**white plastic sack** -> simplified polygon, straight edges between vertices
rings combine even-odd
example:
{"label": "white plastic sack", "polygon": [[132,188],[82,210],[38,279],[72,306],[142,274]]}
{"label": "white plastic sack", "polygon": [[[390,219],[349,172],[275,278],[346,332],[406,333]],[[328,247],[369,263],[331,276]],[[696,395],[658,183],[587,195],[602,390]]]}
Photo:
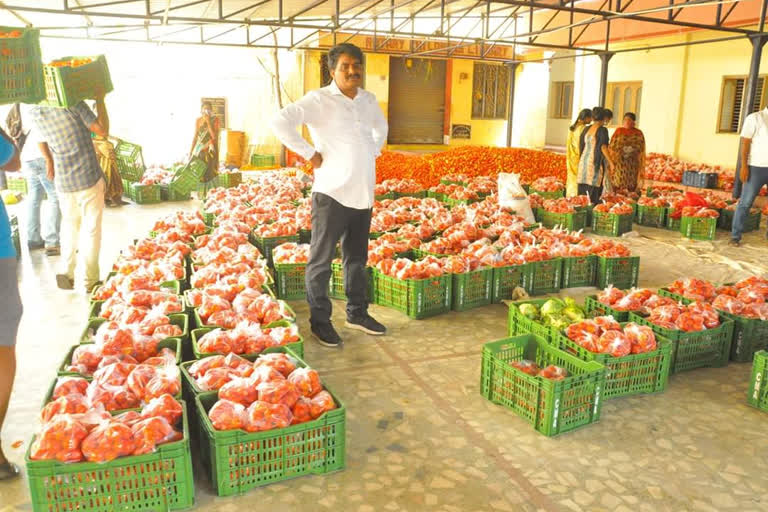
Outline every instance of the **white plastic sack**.
{"label": "white plastic sack", "polygon": [[503,173],[498,174],[498,200],[501,208],[514,211],[516,215],[523,217],[527,223],[534,223],[535,219],[527,196],[519,181],[519,177],[517,174]]}

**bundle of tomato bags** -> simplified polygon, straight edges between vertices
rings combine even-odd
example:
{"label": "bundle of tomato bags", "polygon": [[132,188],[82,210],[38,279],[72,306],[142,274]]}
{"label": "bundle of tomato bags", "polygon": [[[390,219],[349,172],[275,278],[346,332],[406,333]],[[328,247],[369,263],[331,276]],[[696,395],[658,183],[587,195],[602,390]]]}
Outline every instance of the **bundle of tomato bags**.
{"label": "bundle of tomato bags", "polygon": [[157,221],[151,231],[158,233],[162,233],[171,230],[180,230],[185,233],[192,235],[200,235],[206,233],[207,227],[203,221],[202,216],[199,212],[190,212],[178,211]]}
{"label": "bundle of tomato bags", "polygon": [[607,213],[619,215],[633,215],[633,209],[631,204],[624,202],[616,202],[616,203],[607,201],[604,199],[602,203],[595,206],[594,208],[594,212],[599,213]]}
{"label": "bundle of tomato bags", "polygon": [[73,372],[83,375],[90,376],[105,366],[116,363],[139,364],[146,364],[154,366],[162,366],[176,362],[176,353],[168,348],[158,349],[158,343],[166,338],[165,334],[145,335],[136,329],[128,327],[122,327],[113,322],[105,322],[97,331],[92,343],[81,344],[74,349],[70,363],[66,368],[66,372]]}
{"label": "bundle of tomato bags", "polygon": [[438,277],[444,274],[443,264],[440,259],[432,256],[428,256],[418,261],[414,261],[405,258],[391,259],[385,259],[379,262],[376,266],[377,270],[383,274],[399,280],[405,280],[409,279],[418,280]]}
{"label": "bundle of tomato bags", "polygon": [[411,179],[399,179],[394,178],[390,179],[387,179],[376,185],[375,190],[375,195],[383,195],[391,192],[395,192],[403,194],[410,193],[416,193],[422,191],[423,189],[422,185]]}
{"label": "bundle of tomato bags", "polygon": [[543,201],[543,206],[544,210],[554,213],[574,213],[575,209],[573,205],[565,198],[558,199],[551,199]]}
{"label": "bundle of tomato bags", "polygon": [[638,312],[642,314],[649,314],[651,310],[659,306],[672,305],[677,304],[677,301],[668,297],[663,297],[648,289],[632,289],[625,292],[610,285],[597,295],[597,300],[601,303],[606,305],[617,311]]}
{"label": "bundle of tomato bags", "polygon": [[149,401],[139,412],[131,411],[113,417],[102,408],[85,403],[81,394],[73,393],[61,396],[46,406],[41,414],[42,426],[32,445],[30,456],[31,460],[55,460],[66,463],[72,463],[84,461],[104,463],[125,456],[148,454],[155,451],[158,445],[181,440],[184,434],[174,428],[182,419],[183,407],[169,394],[161,394]]}
{"label": "bundle of tomato bags", "polygon": [[486,195],[493,194],[497,191],[498,183],[496,179],[484,176],[478,176],[470,179],[467,185],[469,189],[479,194],[484,194]]}
{"label": "bundle of tomato bags", "polygon": [[710,282],[689,278],[676,281],[670,286],[669,290],[692,300],[696,300],[710,302],[716,310],[742,317],[752,319],[768,320],[768,281],[764,278],[754,276],[742,280],[732,285],[728,285],[717,288]]}
{"label": "bundle of tomato bags", "polygon": [[124,249],[113,266],[113,271],[120,274],[129,274],[139,268],[144,268],[150,273],[166,280],[181,279],[184,274],[185,256],[191,252],[189,244],[193,238],[179,231],[170,230],[154,238],[148,238],[142,239]]}
{"label": "bundle of tomato bags", "polygon": [[139,317],[143,319],[156,313],[164,315],[183,313],[184,305],[180,296],[166,291],[135,290],[124,295],[116,294],[103,302],[99,311],[99,317],[109,320],[119,321],[123,318]]}
{"label": "bundle of tomato bags", "polygon": [[282,326],[263,327],[256,323],[241,322],[229,330],[215,329],[203,335],[197,340],[199,352],[204,353],[235,354],[247,354],[252,355],[261,353],[268,348],[286,345],[300,340],[298,327],[294,324]]}
{"label": "bundle of tomato bags", "polygon": [[216,326],[231,329],[242,322],[266,325],[283,320],[295,321],[295,317],[293,313],[287,306],[285,302],[277,300],[272,297],[257,290],[252,289],[238,294],[236,298],[231,302],[220,296],[203,294],[201,303],[197,310],[199,316],[205,326]]}
{"label": "bundle of tomato bags", "polygon": [[255,227],[253,231],[255,235],[263,238],[270,237],[292,236],[298,234],[298,226],[296,223],[294,218],[281,218],[270,224],[261,224]]}
{"label": "bundle of tomato bags", "polygon": [[547,176],[539,178],[532,182],[530,186],[531,190],[542,192],[555,192],[560,191],[565,189],[564,183],[559,179],[553,176]]}
{"label": "bundle of tomato bags", "polygon": [[693,206],[688,206],[683,208],[681,213],[681,217],[687,217],[710,218],[718,218],[720,213],[713,209]]}
{"label": "bundle of tomato bags", "polygon": [[661,208],[665,208],[669,206],[668,200],[661,198],[655,197],[651,197],[643,196],[638,199],[637,204],[641,206],[650,207]]}
{"label": "bundle of tomato bags", "polygon": [[[174,353],[164,350],[156,356],[144,359],[139,363],[139,359],[127,354],[109,354],[84,352],[78,355],[78,361],[92,371],[93,378],[90,382],[82,377],[60,377],[55,384],[51,400],[73,394],[81,395],[88,405],[94,407],[101,405],[108,411],[135,408],[163,394],[176,395],[180,390],[180,376]],[[92,347],[91,344],[82,347]]]}
{"label": "bundle of tomato bags", "polygon": [[572,324],[565,331],[568,338],[590,352],[608,354],[614,357],[622,357],[632,354],[638,354],[650,352],[656,350],[657,344],[655,335],[649,327],[643,326],[630,322],[623,327],[611,316],[602,316]]}
{"label": "bundle of tomato bags", "polygon": [[275,263],[286,264],[292,264],[307,263],[309,258],[310,250],[310,245],[308,244],[285,243],[280,245],[279,245],[273,249],[273,260]]}
{"label": "bundle of tomato bags", "polygon": [[[334,399],[322,386],[318,373],[313,368],[296,368],[296,362],[284,354],[270,354],[259,357],[251,366],[241,361],[229,361],[235,365],[236,375],[232,375],[227,382],[222,384],[218,391],[219,399],[208,412],[208,416],[214,428],[218,430],[233,430],[240,429],[250,432],[256,432],[282,428],[316,419],[326,412],[337,408]],[[218,368],[224,368],[226,361],[218,360],[210,363],[203,359],[200,367],[194,369],[196,378],[205,376]],[[206,367],[211,364],[222,366]]]}
{"label": "bundle of tomato bags", "polygon": [[157,166],[153,166],[146,168],[139,183],[145,186],[163,184],[168,184],[173,179],[175,174],[172,170]]}
{"label": "bundle of tomato bags", "polygon": [[525,359],[515,361],[508,363],[513,367],[531,376],[536,376],[555,381],[563,381],[568,375],[568,371],[564,368],[554,365],[550,365],[544,368],[540,368],[535,362]]}
{"label": "bundle of tomato bags", "polygon": [[673,330],[679,330],[689,332],[701,331],[718,327],[720,324],[719,315],[712,305],[704,302],[695,302],[685,306],[681,304],[660,306],[651,310],[648,317],[648,321],[662,328]]}

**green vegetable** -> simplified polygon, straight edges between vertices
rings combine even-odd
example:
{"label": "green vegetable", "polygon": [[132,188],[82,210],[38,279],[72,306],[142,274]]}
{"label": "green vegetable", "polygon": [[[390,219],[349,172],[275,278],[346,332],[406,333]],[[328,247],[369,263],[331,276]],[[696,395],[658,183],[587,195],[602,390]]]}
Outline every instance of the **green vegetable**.
{"label": "green vegetable", "polygon": [[562,314],[567,318],[573,323],[581,321],[585,319],[586,315],[582,309],[577,306],[570,306],[570,305],[562,310]]}
{"label": "green vegetable", "polygon": [[542,316],[548,316],[558,314],[565,308],[565,304],[562,300],[555,298],[549,300],[541,306],[540,312]]}
{"label": "green vegetable", "polygon": [[578,306],[575,300],[571,297],[566,297],[562,300],[564,301],[566,307],[578,307]]}
{"label": "green vegetable", "polygon": [[539,317],[539,310],[535,304],[525,303],[518,306],[519,311],[520,310],[521,314],[531,320],[537,320]]}
{"label": "green vegetable", "polygon": [[559,331],[565,329],[572,324],[571,320],[567,317],[563,315],[552,315],[548,317],[548,325]]}

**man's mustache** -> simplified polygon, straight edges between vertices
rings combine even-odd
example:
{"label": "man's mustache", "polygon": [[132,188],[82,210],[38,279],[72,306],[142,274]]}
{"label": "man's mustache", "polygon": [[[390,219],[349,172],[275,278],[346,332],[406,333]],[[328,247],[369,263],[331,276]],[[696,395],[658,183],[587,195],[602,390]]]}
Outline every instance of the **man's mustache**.
{"label": "man's mustache", "polygon": [[360,75],[350,75],[349,74],[348,79],[356,78],[359,79],[360,77]]}

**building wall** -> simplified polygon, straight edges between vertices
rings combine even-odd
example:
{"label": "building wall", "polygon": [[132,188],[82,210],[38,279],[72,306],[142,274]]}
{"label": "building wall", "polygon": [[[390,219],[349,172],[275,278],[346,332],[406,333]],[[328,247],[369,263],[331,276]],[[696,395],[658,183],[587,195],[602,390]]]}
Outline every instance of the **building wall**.
{"label": "building wall", "polygon": [[[104,54],[107,58],[114,89],[106,98],[111,124],[111,135],[142,145],[145,162],[149,164],[166,164],[186,157],[191,147],[195,120],[199,114],[201,97],[226,97],[229,128],[246,132],[250,142],[258,147],[259,152],[277,154],[280,146],[265,122],[278,108],[271,77],[259,63],[258,58],[270,71],[274,70],[272,54],[265,50],[169,45],[41,38],[41,46],[44,62],[67,55],[87,55]],[[303,94],[301,53],[280,52],[281,77],[284,85],[283,102],[288,103]]]}
{"label": "building wall", "polygon": [[[552,146],[565,146],[569,127],[573,119],[580,108],[575,106],[576,95],[574,91],[574,108],[567,119],[559,119],[551,117],[551,109],[548,108],[547,114],[546,133],[546,144]],[[550,82],[548,90],[549,98],[549,102],[555,101],[552,95],[554,82],[561,82],[574,81],[575,73],[575,59],[568,59],[564,58],[551,61],[550,66]],[[562,54],[555,54],[556,58]]]}

